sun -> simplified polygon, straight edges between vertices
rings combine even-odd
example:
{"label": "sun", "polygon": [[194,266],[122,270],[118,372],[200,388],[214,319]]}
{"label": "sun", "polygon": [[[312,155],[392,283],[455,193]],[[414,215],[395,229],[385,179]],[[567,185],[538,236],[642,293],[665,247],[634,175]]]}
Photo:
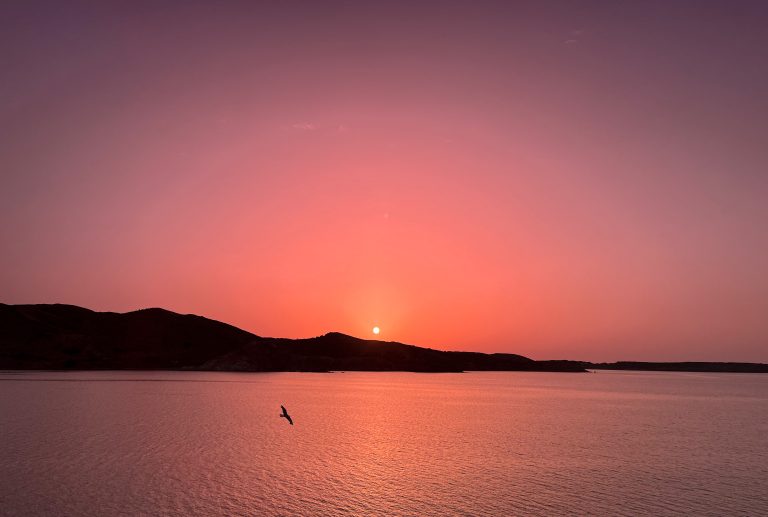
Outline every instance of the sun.
{"label": "sun", "polygon": [[373,334],[378,335],[380,332],[380,328],[378,326],[374,326],[372,330]]}

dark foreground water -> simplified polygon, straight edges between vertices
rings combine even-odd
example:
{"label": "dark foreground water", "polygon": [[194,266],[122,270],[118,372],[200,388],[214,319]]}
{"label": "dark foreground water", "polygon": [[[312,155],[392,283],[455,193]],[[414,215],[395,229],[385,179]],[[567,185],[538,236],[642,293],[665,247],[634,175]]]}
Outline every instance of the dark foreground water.
{"label": "dark foreground water", "polygon": [[[586,374],[522,373],[416,374],[409,373],[259,374],[147,372],[1,373],[0,378],[0,515],[415,515],[661,515],[685,513],[700,515],[768,515],[768,375],[613,372]],[[296,420],[293,428],[277,416],[282,402]]]}

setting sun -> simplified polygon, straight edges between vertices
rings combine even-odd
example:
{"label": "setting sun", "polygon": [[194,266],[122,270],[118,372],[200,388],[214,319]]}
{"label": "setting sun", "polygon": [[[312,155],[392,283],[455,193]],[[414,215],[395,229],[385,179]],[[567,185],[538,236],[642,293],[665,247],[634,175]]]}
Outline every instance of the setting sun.
{"label": "setting sun", "polygon": [[380,328],[378,326],[374,326],[372,330],[373,334],[378,335],[380,332]]}

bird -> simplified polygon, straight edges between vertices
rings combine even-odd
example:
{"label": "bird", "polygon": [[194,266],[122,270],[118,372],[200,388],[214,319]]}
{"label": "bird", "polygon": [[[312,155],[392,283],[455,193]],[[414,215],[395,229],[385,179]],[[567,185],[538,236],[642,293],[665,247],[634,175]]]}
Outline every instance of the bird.
{"label": "bird", "polygon": [[288,413],[285,407],[281,405],[282,413],[282,414],[278,415],[282,418],[286,418],[290,425],[294,425],[292,419]]}

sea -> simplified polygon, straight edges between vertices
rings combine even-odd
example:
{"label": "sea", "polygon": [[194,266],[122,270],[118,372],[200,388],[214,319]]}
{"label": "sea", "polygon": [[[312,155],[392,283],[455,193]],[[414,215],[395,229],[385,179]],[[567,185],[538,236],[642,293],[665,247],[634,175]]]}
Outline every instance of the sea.
{"label": "sea", "polygon": [[[397,372],[271,373],[149,372],[7,372],[0,372],[0,515],[15,516],[416,516],[699,515],[703,516],[768,515],[768,374],[688,373],[596,371],[588,373],[483,372],[434,374]],[[295,425],[279,416],[284,404]]]}

